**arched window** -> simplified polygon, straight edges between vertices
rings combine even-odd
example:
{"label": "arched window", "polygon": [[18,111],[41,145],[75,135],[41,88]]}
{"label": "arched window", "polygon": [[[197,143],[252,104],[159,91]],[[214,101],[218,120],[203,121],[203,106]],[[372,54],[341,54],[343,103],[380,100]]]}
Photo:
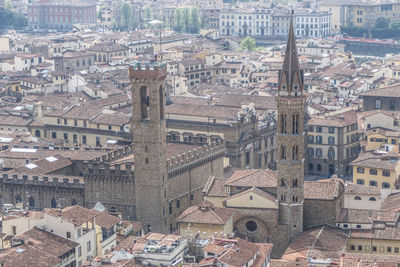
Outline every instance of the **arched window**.
{"label": "arched window", "polygon": [[371,175],[377,175],[377,170],[375,169],[370,169],[369,172]]}
{"label": "arched window", "polygon": [[354,200],[361,200],[361,197],[360,196],[356,196],[355,195]]}
{"label": "arched window", "polygon": [[313,165],[311,162],[309,165],[309,171],[312,172],[313,170]]}
{"label": "arched window", "polygon": [[22,201],[22,199],[20,195],[17,195],[16,198],[16,203],[21,203]]}
{"label": "arched window", "polygon": [[388,170],[382,170],[382,175],[388,177],[390,177],[390,171]]}
{"label": "arched window", "polygon": [[370,196],[369,201],[376,201],[376,198],[375,197],[371,197]]}
{"label": "arched window", "polygon": [[40,130],[35,130],[35,137],[40,137],[41,135]]}
{"label": "arched window", "polygon": [[35,208],[35,199],[31,196],[30,196],[28,201],[29,205],[29,208]]}
{"label": "arched window", "polygon": [[141,118],[144,119],[148,118],[149,114],[149,97],[147,87],[143,86],[142,86],[140,90],[140,101],[141,109]]}
{"label": "arched window", "polygon": [[330,159],[334,159],[335,157],[335,151],[333,147],[329,147],[328,152],[328,158]]}
{"label": "arched window", "polygon": [[74,198],[71,202],[71,206],[74,206],[78,204],[76,200]]}
{"label": "arched window", "polygon": [[285,195],[281,195],[281,202],[285,202],[286,200],[286,196]]}
{"label": "arched window", "polygon": [[297,203],[298,201],[298,197],[297,196],[293,196],[292,199],[293,203]]}
{"label": "arched window", "polygon": [[51,208],[56,208],[57,207],[57,203],[55,199],[53,198],[51,201]]}

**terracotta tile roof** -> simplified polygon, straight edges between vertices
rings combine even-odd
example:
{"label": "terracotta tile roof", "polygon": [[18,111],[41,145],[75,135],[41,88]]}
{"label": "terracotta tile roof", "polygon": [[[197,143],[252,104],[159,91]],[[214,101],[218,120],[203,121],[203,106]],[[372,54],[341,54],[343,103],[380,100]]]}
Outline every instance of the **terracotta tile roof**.
{"label": "terracotta tile roof", "polygon": [[213,176],[211,176],[208,180],[203,191],[204,194],[209,197],[223,197],[227,196],[225,184],[227,180],[226,178],[216,178]]}
{"label": "terracotta tile roof", "polygon": [[290,261],[294,260],[298,258],[305,258],[309,257],[337,259],[340,258],[342,253],[346,251],[346,244],[348,237],[341,229],[326,225],[313,228],[304,232],[295,238],[289,245],[281,259]]}
{"label": "terracotta tile roof", "polygon": [[[203,249],[203,251],[212,253],[216,255],[216,258],[212,257],[204,258],[199,264],[199,266],[209,266],[215,262],[221,263],[229,266],[236,267],[241,267],[245,265],[255,256],[258,255],[255,261],[259,264],[261,259],[262,258],[266,258],[272,248],[272,244],[262,244],[252,243],[239,238],[233,239],[211,239],[207,245]],[[255,266],[261,266],[261,265],[252,265]],[[258,256],[260,259],[257,260]]]}
{"label": "terracotta tile roof", "polygon": [[[61,263],[62,259],[45,251],[41,251],[32,246],[26,245],[22,245],[20,246],[14,247],[2,250],[0,253],[0,261],[4,263],[4,267],[25,266],[39,266],[48,267],[55,266],[60,263]],[[33,265],[34,262],[38,265]]]}
{"label": "terracotta tile roof", "polygon": [[380,169],[395,170],[399,163],[399,159],[400,155],[399,153],[389,152],[390,153],[384,152],[380,153],[372,152],[366,152],[359,154],[359,156],[354,160],[349,164],[353,166],[366,167]]}
{"label": "terracotta tile roof", "polygon": [[201,146],[195,145],[184,144],[178,143],[167,143],[166,146],[166,157],[167,159],[171,159],[173,157],[186,152],[191,151],[200,147]]}
{"label": "terracotta tile roof", "polygon": [[47,209],[45,213],[55,217],[60,217],[64,220],[72,223],[76,225],[81,225],[86,222],[94,218],[98,215],[98,212],[93,210],[87,209],[78,205],[74,205],[76,206],[70,206],[65,208],[60,211],[56,209]]}
{"label": "terracotta tile roof", "polygon": [[104,124],[117,126],[121,126],[129,123],[130,119],[130,115],[129,114],[119,113],[101,113],[99,114],[90,121],[93,123]]}
{"label": "terracotta tile roof", "polygon": [[371,96],[390,97],[400,97],[400,84],[395,84],[386,87],[369,90],[369,91],[358,94],[361,96]]}
{"label": "terracotta tile roof", "polygon": [[352,238],[361,238],[387,240],[399,240],[400,238],[400,224],[395,225],[397,226],[387,225],[383,223],[373,224],[373,229],[368,230],[362,229],[361,230],[357,229],[349,230],[349,233]]}
{"label": "terracotta tile roof", "polygon": [[345,193],[348,194],[367,195],[379,195],[381,194],[381,190],[379,187],[375,186],[371,186],[363,185],[348,183],[349,184],[345,184]]}
{"label": "terracotta tile roof", "polygon": [[259,187],[277,187],[277,172],[268,169],[266,170],[258,170],[238,169],[240,170],[235,170],[225,183],[226,186],[230,186]]}
{"label": "terracotta tile roof", "polygon": [[201,108],[197,105],[172,104],[166,107],[167,119],[169,118],[169,115],[174,114],[184,115],[191,116],[208,117],[224,119],[231,120],[236,120],[238,112],[240,112],[242,108],[232,108],[219,106],[209,105],[202,105]]}
{"label": "terracotta tile roof", "polygon": [[318,181],[305,181],[304,184],[304,197],[307,201],[307,199],[312,200],[312,199],[331,200],[337,199],[342,193],[344,189],[343,188],[343,183],[340,179],[334,178],[331,179]]}
{"label": "terracotta tile roof", "polygon": [[32,175],[36,175],[34,174],[40,175],[49,174],[69,166],[73,165],[73,162],[69,159],[64,157],[59,154],[55,154],[55,155],[38,160],[32,162],[23,166],[16,168],[14,171],[18,172],[23,174],[28,173]]}
{"label": "terracotta tile roof", "polygon": [[35,227],[23,232],[15,237],[13,239],[18,239],[26,237],[30,238],[29,239],[29,245],[41,251],[46,252],[58,257],[61,256],[79,245],[79,243],[73,241],[59,236],[47,231],[39,229],[35,225]]}
{"label": "terracotta tile roof", "polygon": [[348,209],[342,208],[340,213],[336,221],[336,222],[341,223],[356,223],[371,224],[372,226],[373,221],[373,217],[377,215],[379,211],[363,209]]}
{"label": "terracotta tile roof", "polygon": [[382,202],[381,206],[381,210],[384,211],[400,211],[400,193],[395,193],[390,195]]}
{"label": "terracotta tile roof", "polygon": [[115,225],[120,222],[120,218],[117,217],[109,214],[106,212],[100,212],[96,217],[96,225],[100,226],[104,228],[109,229]]}
{"label": "terracotta tile roof", "polygon": [[308,124],[311,126],[317,126],[338,127],[343,127],[357,123],[357,111],[352,110],[344,112],[333,115],[329,115],[324,117],[319,116],[317,117],[312,117]]}
{"label": "terracotta tile roof", "polygon": [[377,134],[388,137],[398,137],[400,136],[400,132],[395,130],[388,129],[380,127],[374,127],[376,128],[367,129],[366,134],[368,136],[375,134]]}
{"label": "terracotta tile roof", "polygon": [[216,105],[230,107],[234,107],[241,108],[243,104],[245,104],[254,103],[255,105],[256,110],[277,109],[276,105],[275,98],[271,96],[246,95],[232,94],[225,94],[215,101]]}
{"label": "terracotta tile roof", "polygon": [[190,207],[183,212],[176,220],[177,222],[207,224],[215,224],[222,225],[226,224],[233,215],[235,211],[229,208],[215,207],[212,203],[208,201],[204,201],[202,204],[195,206]]}

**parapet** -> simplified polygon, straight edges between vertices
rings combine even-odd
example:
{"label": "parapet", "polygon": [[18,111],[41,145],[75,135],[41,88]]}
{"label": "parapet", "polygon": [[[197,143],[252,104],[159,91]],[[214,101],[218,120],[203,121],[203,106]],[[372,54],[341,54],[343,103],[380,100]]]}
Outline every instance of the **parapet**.
{"label": "parapet", "polygon": [[16,173],[11,173],[4,173],[0,176],[0,180],[4,185],[5,183],[12,184],[19,184],[40,185],[76,188],[84,188],[84,180],[82,177],[74,176],[47,175],[32,175]]}
{"label": "parapet", "polygon": [[165,79],[167,74],[166,69],[167,68],[166,63],[152,63],[152,64],[148,62],[144,64],[143,64],[139,62],[135,64],[134,64],[129,67],[129,75],[131,82],[142,82],[145,80],[163,80]]}
{"label": "parapet", "polygon": [[167,160],[167,168],[170,176],[174,174],[169,172],[175,172],[181,168],[185,169],[190,166],[197,166],[197,164],[202,164],[203,161],[211,160],[225,155],[225,146],[223,140],[218,139],[214,142],[210,144],[202,146],[198,148],[192,150],[185,153],[180,154]]}
{"label": "parapet", "polygon": [[124,174],[133,173],[133,168],[131,162],[121,163],[122,164],[116,163],[112,163],[115,161],[122,158],[127,156],[132,155],[133,151],[132,145],[128,145],[102,155],[101,157],[97,157],[93,160],[86,162],[84,166],[85,171],[85,175],[104,175],[109,174],[113,176],[120,176]]}

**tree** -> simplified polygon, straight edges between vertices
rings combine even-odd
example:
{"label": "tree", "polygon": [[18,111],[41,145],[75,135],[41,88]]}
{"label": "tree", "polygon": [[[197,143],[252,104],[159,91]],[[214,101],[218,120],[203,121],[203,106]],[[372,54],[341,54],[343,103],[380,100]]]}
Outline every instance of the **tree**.
{"label": "tree", "polygon": [[389,28],[389,20],[383,17],[379,17],[375,22],[374,28],[379,29],[384,29]]}
{"label": "tree", "polygon": [[177,8],[175,11],[174,18],[174,30],[177,32],[182,32],[183,28],[183,12],[181,8]]}
{"label": "tree", "polygon": [[190,32],[193,33],[199,33],[200,25],[200,16],[199,11],[197,7],[193,7],[191,10],[190,17]]}
{"label": "tree", "polygon": [[152,10],[150,6],[147,6],[145,9],[145,16],[147,20],[148,21],[152,19]]}
{"label": "tree", "polygon": [[255,50],[256,46],[256,42],[255,39],[248,36],[240,43],[240,50],[243,51],[251,51]]}
{"label": "tree", "polygon": [[190,11],[189,8],[184,8],[183,12],[184,28],[184,32],[189,32],[190,15]]}
{"label": "tree", "polygon": [[127,2],[123,2],[120,6],[120,22],[118,26],[122,29],[125,30],[129,29],[132,25],[133,16],[131,15],[133,14],[131,5]]}

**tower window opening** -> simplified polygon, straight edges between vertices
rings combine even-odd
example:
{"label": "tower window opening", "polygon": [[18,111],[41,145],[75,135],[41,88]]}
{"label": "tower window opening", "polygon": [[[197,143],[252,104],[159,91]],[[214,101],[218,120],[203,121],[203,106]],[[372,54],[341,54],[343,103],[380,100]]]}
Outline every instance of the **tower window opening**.
{"label": "tower window opening", "polygon": [[298,180],[296,179],[294,180],[293,181],[293,187],[298,187]]}
{"label": "tower window opening", "polygon": [[281,202],[285,202],[286,200],[286,196],[285,195],[281,195]]}
{"label": "tower window opening", "polygon": [[298,146],[293,146],[292,153],[292,160],[298,160]]}
{"label": "tower window opening", "polygon": [[286,187],[286,185],[283,178],[282,180],[281,178],[281,185],[282,187]]}
{"label": "tower window opening", "polygon": [[282,114],[281,117],[281,133],[286,134],[286,115]]}
{"label": "tower window opening", "polygon": [[286,146],[281,146],[281,158],[282,160],[286,160]]}
{"label": "tower window opening", "polygon": [[141,114],[141,118],[144,119],[148,119],[149,115],[149,98],[148,91],[147,87],[143,86],[142,86],[140,90],[140,96]]}

